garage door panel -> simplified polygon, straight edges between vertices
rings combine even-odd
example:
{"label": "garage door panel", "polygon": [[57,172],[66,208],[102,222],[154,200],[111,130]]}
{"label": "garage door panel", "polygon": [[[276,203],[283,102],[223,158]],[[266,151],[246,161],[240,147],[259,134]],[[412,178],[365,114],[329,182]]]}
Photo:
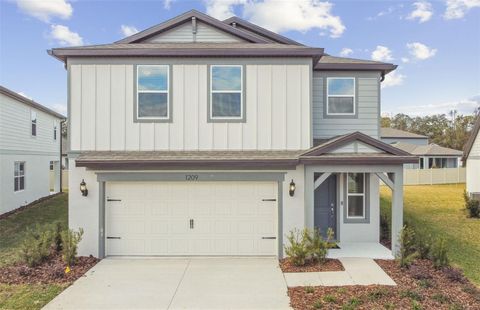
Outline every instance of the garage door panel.
{"label": "garage door panel", "polygon": [[[121,239],[108,239],[106,247],[107,255],[276,255],[276,240],[262,240],[263,236],[276,237],[277,223],[277,202],[264,202],[262,199],[276,199],[277,184],[273,182],[199,182],[195,183],[183,182],[145,182],[137,183],[118,182],[106,184],[107,196],[121,200],[121,202],[106,201],[106,228],[107,236],[121,237]],[[194,226],[190,228],[190,219],[194,219]]]}

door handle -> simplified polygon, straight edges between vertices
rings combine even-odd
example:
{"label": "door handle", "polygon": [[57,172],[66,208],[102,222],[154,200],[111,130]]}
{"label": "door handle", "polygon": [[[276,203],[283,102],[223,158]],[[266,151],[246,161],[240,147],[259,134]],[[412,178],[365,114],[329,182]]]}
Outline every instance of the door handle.
{"label": "door handle", "polygon": [[121,237],[113,237],[112,237],[109,236],[105,238],[109,239],[121,239]]}
{"label": "door handle", "polygon": [[192,219],[189,220],[189,225],[190,229],[194,229],[194,220]]}
{"label": "door handle", "polygon": [[262,201],[272,201],[273,202],[278,200],[276,199],[262,199]]}
{"label": "door handle", "polygon": [[262,237],[262,239],[276,239],[276,237]]}
{"label": "door handle", "polygon": [[115,199],[107,198],[107,202],[115,202],[113,201],[119,202],[123,200],[119,199]]}

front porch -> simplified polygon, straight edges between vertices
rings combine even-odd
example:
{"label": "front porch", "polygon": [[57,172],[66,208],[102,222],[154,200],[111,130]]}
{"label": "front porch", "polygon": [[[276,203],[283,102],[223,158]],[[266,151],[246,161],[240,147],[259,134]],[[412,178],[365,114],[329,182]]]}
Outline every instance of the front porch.
{"label": "front porch", "polygon": [[391,250],[379,243],[371,242],[358,242],[354,243],[350,242],[338,242],[338,248],[328,250],[327,257],[332,259],[347,258],[362,258],[383,259],[387,260],[394,259],[394,257]]}

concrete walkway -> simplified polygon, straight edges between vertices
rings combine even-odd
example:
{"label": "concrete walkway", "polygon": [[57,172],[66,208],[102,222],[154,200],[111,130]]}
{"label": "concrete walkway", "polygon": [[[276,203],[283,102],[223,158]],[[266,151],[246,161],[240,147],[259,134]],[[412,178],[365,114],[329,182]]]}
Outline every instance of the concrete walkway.
{"label": "concrete walkway", "polygon": [[396,283],[377,265],[373,259],[365,258],[339,258],[345,269],[345,271],[328,272],[313,272],[283,273],[288,287],[303,286],[337,286],[360,285],[396,285]]}
{"label": "concrete walkway", "polygon": [[290,309],[286,283],[280,269],[276,258],[154,258],[150,259],[132,258],[108,258],[103,260],[48,304],[43,309]]}

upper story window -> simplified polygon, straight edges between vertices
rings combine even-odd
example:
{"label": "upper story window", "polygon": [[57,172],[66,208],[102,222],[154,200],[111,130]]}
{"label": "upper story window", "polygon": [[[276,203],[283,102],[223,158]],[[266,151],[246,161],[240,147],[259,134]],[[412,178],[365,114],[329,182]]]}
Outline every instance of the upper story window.
{"label": "upper story window", "polygon": [[212,65],[210,68],[210,92],[209,115],[209,120],[214,121],[218,120],[223,121],[229,121],[244,120],[243,91],[243,66],[239,65]]}
{"label": "upper story window", "polygon": [[14,191],[20,191],[25,189],[25,162],[14,162]]}
{"label": "upper story window", "polygon": [[31,134],[32,136],[36,136],[37,134],[37,113],[35,111],[31,111]]}
{"label": "upper story window", "polygon": [[327,115],[355,115],[355,79],[348,77],[337,77],[333,78],[327,78]]}
{"label": "upper story window", "polygon": [[53,139],[56,140],[57,140],[57,123],[55,120],[53,123]]}
{"label": "upper story window", "polygon": [[348,173],[347,186],[347,219],[364,219],[365,217],[365,173]]}
{"label": "upper story window", "polygon": [[136,116],[137,120],[169,120],[171,112],[169,105],[169,88],[170,84],[169,77],[169,65],[137,65],[137,79],[136,84],[137,88]]}

